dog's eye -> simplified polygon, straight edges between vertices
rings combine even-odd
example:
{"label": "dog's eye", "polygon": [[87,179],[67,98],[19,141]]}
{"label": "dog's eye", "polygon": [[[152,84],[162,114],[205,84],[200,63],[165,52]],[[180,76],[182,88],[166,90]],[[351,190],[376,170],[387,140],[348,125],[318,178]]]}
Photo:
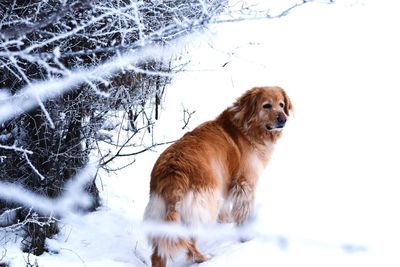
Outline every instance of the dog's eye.
{"label": "dog's eye", "polygon": [[286,105],[282,102],[279,104],[281,108],[284,108],[285,106]]}
{"label": "dog's eye", "polygon": [[264,110],[265,109],[268,109],[272,108],[272,105],[269,103],[267,103],[263,105]]}

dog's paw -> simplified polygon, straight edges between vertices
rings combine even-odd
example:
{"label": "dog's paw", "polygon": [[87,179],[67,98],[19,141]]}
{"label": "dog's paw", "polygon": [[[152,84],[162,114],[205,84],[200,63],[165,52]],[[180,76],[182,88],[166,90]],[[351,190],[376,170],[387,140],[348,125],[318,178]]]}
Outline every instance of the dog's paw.
{"label": "dog's paw", "polygon": [[198,253],[193,253],[189,252],[187,256],[188,256],[188,260],[189,260],[194,263],[202,263],[211,259],[212,257],[211,255],[207,254],[206,255],[196,252]]}

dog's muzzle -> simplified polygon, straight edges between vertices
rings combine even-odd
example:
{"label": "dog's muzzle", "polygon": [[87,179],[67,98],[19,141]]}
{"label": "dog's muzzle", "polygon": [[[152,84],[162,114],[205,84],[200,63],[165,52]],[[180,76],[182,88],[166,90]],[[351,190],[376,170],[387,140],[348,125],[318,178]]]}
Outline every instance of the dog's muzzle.
{"label": "dog's muzzle", "polygon": [[266,125],[267,130],[271,131],[274,130],[280,130],[285,126],[287,119],[284,113],[279,113],[276,119],[276,124],[272,126],[270,125]]}

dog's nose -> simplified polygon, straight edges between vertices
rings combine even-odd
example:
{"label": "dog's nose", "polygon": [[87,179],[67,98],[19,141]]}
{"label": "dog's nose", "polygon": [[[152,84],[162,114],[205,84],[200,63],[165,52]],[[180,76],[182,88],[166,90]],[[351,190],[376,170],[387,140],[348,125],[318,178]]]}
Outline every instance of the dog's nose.
{"label": "dog's nose", "polygon": [[283,113],[279,113],[277,119],[277,124],[279,127],[283,127],[285,125],[286,121],[287,120],[285,115]]}

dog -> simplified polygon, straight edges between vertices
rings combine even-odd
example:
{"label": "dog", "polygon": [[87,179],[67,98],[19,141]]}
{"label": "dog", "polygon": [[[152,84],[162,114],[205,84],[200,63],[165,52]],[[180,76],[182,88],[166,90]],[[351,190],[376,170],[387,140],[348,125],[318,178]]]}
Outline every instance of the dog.
{"label": "dog", "polygon": [[[258,179],[269,160],[273,151],[274,145],[281,135],[292,107],[291,101],[284,90],[279,87],[256,87],[247,91],[225,110],[214,120],[203,123],[170,146],[162,153],[156,162],[151,173],[149,202],[145,210],[144,221],[166,222],[180,224],[187,226],[204,225],[220,222],[233,222],[238,225],[243,225],[252,213],[255,197],[255,193]],[[190,239],[159,237],[152,237],[153,252],[151,257],[152,267],[166,267],[167,259],[172,257],[178,252],[185,249],[189,260],[200,263],[208,259],[197,249],[194,237]]]}

